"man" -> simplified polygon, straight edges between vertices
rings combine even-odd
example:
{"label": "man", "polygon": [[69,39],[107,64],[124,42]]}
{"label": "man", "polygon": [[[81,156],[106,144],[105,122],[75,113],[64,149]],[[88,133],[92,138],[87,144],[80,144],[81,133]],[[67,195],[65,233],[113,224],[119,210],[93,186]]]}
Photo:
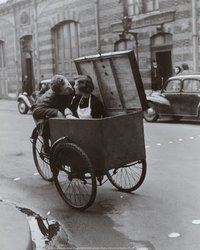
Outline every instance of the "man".
{"label": "man", "polygon": [[43,138],[44,144],[44,149],[45,153],[49,153],[49,145],[50,133],[49,129],[48,120],[50,118],[56,117],[60,118],[64,117],[65,109],[69,107],[72,99],[73,97],[73,89],[71,85],[65,77],[61,75],[54,75],[51,80],[51,88],[40,97],[38,99],[34,108],[33,113],[33,117],[36,123],[39,133]]}
{"label": "man", "polygon": [[152,86],[152,90],[156,91],[161,89],[162,87],[162,83],[163,79],[162,76],[162,72],[161,68],[160,68],[155,60],[154,60],[152,64],[151,73]]}
{"label": "man", "polygon": [[189,65],[185,63],[183,64],[182,65],[182,72],[179,74],[184,75],[190,74],[193,72],[189,69]]}

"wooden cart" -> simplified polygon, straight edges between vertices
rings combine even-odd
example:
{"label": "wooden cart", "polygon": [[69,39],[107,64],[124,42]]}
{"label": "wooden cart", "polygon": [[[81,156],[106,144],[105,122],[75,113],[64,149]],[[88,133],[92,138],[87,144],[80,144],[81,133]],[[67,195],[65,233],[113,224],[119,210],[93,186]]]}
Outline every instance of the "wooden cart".
{"label": "wooden cart", "polygon": [[76,119],[58,119],[54,118],[49,120],[52,146],[50,157],[50,164],[56,186],[63,200],[71,207],[81,210],[85,209],[92,205],[96,197],[97,183],[101,185],[108,179],[119,190],[128,192],[136,190],[144,181],[146,173],[146,162],[142,110],[147,108],[147,103],[143,86],[137,63],[135,59],[134,51],[124,51],[92,56],[76,59],[75,63],[78,73],[91,76],[95,86],[95,93],[102,101],[109,117],[101,119],[84,120]]}

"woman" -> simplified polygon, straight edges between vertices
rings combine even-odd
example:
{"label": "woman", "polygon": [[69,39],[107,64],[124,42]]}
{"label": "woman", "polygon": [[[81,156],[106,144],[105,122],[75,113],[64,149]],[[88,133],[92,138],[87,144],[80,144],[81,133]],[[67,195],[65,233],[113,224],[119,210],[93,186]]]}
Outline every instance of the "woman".
{"label": "woman", "polygon": [[[74,116],[80,119],[86,119],[101,118],[105,116],[105,111],[103,105],[99,99],[94,95],[92,93],[94,89],[94,86],[92,80],[90,76],[81,75],[75,79],[75,83],[74,87],[76,96],[74,98],[70,106],[70,110],[72,111],[73,116]],[[67,115],[71,115],[70,113]]]}
{"label": "woman", "polygon": [[177,66],[174,67],[175,75],[177,75],[181,73],[181,67]]}

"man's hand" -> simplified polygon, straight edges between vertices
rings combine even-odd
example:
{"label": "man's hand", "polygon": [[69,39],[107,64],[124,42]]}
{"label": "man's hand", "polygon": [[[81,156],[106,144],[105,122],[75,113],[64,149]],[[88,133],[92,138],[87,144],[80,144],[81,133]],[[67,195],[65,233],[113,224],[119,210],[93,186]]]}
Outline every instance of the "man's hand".
{"label": "man's hand", "polygon": [[66,115],[64,116],[72,115],[73,115],[73,114],[69,108],[66,108],[64,114]]}
{"label": "man's hand", "polygon": [[63,118],[64,116],[59,110],[57,113],[57,117],[59,118]]}
{"label": "man's hand", "polygon": [[67,116],[66,114],[66,119],[78,119],[78,118],[72,115],[68,114]]}

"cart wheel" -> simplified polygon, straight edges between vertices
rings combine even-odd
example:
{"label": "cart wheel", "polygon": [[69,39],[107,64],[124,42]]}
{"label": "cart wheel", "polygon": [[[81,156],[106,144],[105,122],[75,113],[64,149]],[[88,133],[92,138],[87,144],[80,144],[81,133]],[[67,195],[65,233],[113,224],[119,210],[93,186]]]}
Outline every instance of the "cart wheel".
{"label": "cart wheel", "polygon": [[49,181],[53,181],[53,174],[50,167],[49,160],[49,155],[43,152],[43,140],[41,136],[39,136],[37,132],[36,132],[33,138],[33,142],[32,146],[33,156],[35,164],[36,167],[39,173],[44,180]]}
{"label": "cart wheel", "polygon": [[145,160],[141,160],[133,163],[128,164],[128,165],[110,170],[106,173],[109,180],[113,185],[114,186],[121,191],[130,192],[135,190],[139,188],[143,182],[145,178],[146,174],[146,162]]}
{"label": "cart wheel", "polygon": [[64,144],[58,145],[53,153],[53,166],[54,170],[53,171],[55,184],[58,191],[61,196],[66,203],[71,207],[80,210],[86,209],[92,205],[95,199],[97,189],[96,178],[94,170],[86,153],[80,148],[74,144],[70,143],[66,143]]}
{"label": "cart wheel", "polygon": [[18,110],[20,114],[27,114],[27,113],[29,109],[25,103],[25,102],[21,100],[18,104]]}

